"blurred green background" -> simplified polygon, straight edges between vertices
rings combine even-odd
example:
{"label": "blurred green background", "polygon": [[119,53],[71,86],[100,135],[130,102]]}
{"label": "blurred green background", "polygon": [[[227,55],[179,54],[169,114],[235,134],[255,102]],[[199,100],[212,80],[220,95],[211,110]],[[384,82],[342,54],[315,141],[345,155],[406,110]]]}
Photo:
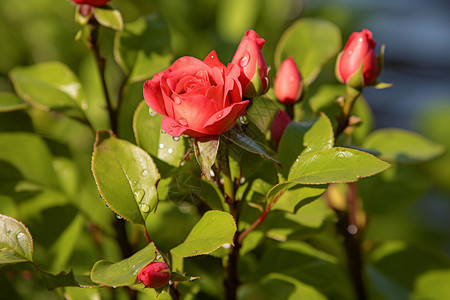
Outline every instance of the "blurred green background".
{"label": "blurred green background", "polygon": [[[230,61],[243,34],[249,29],[257,31],[266,41],[263,51],[268,64],[273,66],[273,53],[279,39],[284,30],[297,19],[305,17],[317,17],[329,20],[341,27],[344,41],[354,31],[359,31],[363,28],[371,29],[378,44],[386,43],[385,68],[381,76],[381,81],[395,83],[392,88],[381,91],[367,89],[364,94],[374,113],[377,128],[398,127],[415,130],[450,149],[450,65],[450,22],[447,17],[450,13],[450,3],[446,0],[421,1],[417,0],[388,1],[350,0],[133,0],[111,0],[112,4],[121,12],[125,22],[133,21],[140,16],[156,12],[164,18],[170,28],[172,48],[175,58],[186,55],[202,58],[214,49],[223,63]],[[86,63],[92,59],[88,50],[83,43],[75,41],[75,36],[80,26],[74,22],[75,6],[68,0],[30,0],[14,1],[0,0],[0,92],[15,91],[7,75],[15,66],[24,66],[47,61],[61,61],[67,65],[77,74],[86,72]],[[406,197],[402,203],[408,204],[372,217],[368,238],[378,241],[396,239],[411,242],[426,242],[450,258],[450,151],[440,158],[415,169],[413,176],[417,180],[412,184],[405,183],[400,187],[406,190],[397,197]],[[106,69],[110,82],[119,82],[123,74],[113,61],[112,41],[115,33],[109,29],[102,29],[102,52],[110,62]],[[130,109],[134,109],[142,98],[142,82],[134,85],[128,100],[132,102]],[[0,113],[0,131],[23,130],[19,125],[10,123],[12,119]],[[89,150],[91,140],[77,145]],[[122,131],[132,131],[130,126]],[[209,258],[202,258],[207,265]],[[18,115],[17,122],[22,122]],[[271,76],[276,74],[272,69]]]}

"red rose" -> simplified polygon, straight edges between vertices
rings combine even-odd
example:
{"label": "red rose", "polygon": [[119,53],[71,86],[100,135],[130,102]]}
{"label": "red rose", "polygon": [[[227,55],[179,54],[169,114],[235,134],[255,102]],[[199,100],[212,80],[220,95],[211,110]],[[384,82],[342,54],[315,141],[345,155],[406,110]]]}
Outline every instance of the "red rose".
{"label": "red rose", "polygon": [[291,121],[291,119],[285,110],[278,110],[275,115],[270,127],[271,134],[272,138],[275,142],[276,146],[278,147],[280,141],[285,130]]}
{"label": "red rose", "polygon": [[145,82],[143,92],[146,103],[154,110],[164,116],[161,123],[162,129],[171,136],[178,136],[185,134],[194,137],[199,137],[211,135],[217,135],[231,129],[235,124],[236,119],[245,112],[248,101],[242,101],[242,90],[239,81],[239,68],[233,64],[229,64],[226,68],[218,59],[216,53],[213,51],[202,61],[192,57],[181,57],[167,69],[155,75],[152,79]]}
{"label": "red rose", "polygon": [[279,101],[285,104],[293,104],[298,101],[301,95],[302,91],[302,78],[300,73],[294,60],[290,56],[288,59],[283,61],[279,69],[275,79],[274,86],[274,91]]}
{"label": "red rose", "polygon": [[171,275],[169,268],[164,262],[152,262],[146,266],[139,272],[138,277],[138,281],[140,281],[146,286],[152,288],[160,288],[164,286],[169,282]]}
{"label": "red rose", "polygon": [[355,76],[355,82],[361,81],[361,85],[363,81],[356,77],[361,77],[361,73],[362,71],[363,80],[365,86],[374,84],[379,74],[378,60],[375,52],[376,42],[372,38],[372,33],[367,29],[363,29],[362,32],[356,32],[352,33],[347,42],[342,53],[338,57],[336,68],[336,72],[338,79],[342,82],[349,83]]}
{"label": "red rose", "polygon": [[106,4],[106,3],[110,1],[111,0],[71,0],[74,2],[78,4],[87,4],[93,6],[102,6]]}
{"label": "red rose", "polygon": [[239,77],[243,90],[243,95],[248,98],[253,98],[266,92],[269,84],[268,68],[261,50],[265,42],[254,30],[249,30],[242,39],[234,56],[232,62],[240,67],[241,73]]}

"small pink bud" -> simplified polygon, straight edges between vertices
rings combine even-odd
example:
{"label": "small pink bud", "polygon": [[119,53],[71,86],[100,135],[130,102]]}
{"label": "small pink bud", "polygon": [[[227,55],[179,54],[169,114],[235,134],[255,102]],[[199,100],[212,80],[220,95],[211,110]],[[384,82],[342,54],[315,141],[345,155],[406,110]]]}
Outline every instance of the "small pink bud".
{"label": "small pink bud", "polygon": [[248,98],[253,98],[266,92],[269,84],[268,68],[261,50],[265,42],[254,30],[249,30],[242,39],[231,62],[239,67],[241,72],[239,77],[239,81],[241,84],[244,96]]}
{"label": "small pink bud", "polygon": [[275,143],[278,148],[279,143],[284,132],[287,127],[291,121],[291,119],[285,110],[278,110],[275,115],[271,125],[270,128],[272,137],[275,142]]}
{"label": "small pink bud", "polygon": [[164,286],[169,282],[171,275],[169,268],[164,262],[151,262],[139,272],[138,277],[138,281],[140,281],[146,286],[150,288],[160,288]]}
{"label": "small pink bud", "polygon": [[354,81],[358,85],[362,84],[365,86],[375,83],[381,68],[378,64],[378,61],[375,49],[376,47],[376,43],[372,38],[372,32],[367,29],[364,29],[360,32],[355,32],[351,34],[345,46],[343,51],[338,57],[336,68],[336,74],[339,80],[348,84]]}
{"label": "small pink bud", "polygon": [[286,104],[293,104],[299,100],[302,93],[302,78],[300,73],[295,62],[292,57],[290,57],[283,61],[279,69],[275,79],[274,86],[274,90],[277,97],[280,102]]}

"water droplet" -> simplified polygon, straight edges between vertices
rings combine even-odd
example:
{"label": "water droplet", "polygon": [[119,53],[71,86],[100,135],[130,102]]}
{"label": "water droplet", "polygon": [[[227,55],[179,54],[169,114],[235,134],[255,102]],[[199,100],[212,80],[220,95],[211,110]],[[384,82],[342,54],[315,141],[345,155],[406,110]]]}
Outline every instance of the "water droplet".
{"label": "water droplet", "polygon": [[222,117],[222,113],[220,113],[215,117],[218,119],[220,119]]}
{"label": "water droplet", "polygon": [[210,56],[211,59],[214,59],[215,57],[212,53]]}
{"label": "water droplet", "polygon": [[145,204],[140,204],[139,206],[142,212],[149,212],[150,208],[149,205]]}
{"label": "water droplet", "polygon": [[173,123],[170,125],[172,128],[179,127],[179,125],[175,123]]}
{"label": "water droplet", "polygon": [[358,229],[356,225],[352,224],[350,224],[347,228],[348,232],[353,235],[357,233],[358,231]]}
{"label": "water droplet", "polygon": [[148,170],[143,170],[141,174],[143,175],[141,176],[147,176],[149,174]]}
{"label": "water droplet", "polygon": [[211,177],[214,177],[215,175],[214,171],[211,169],[210,168],[210,172],[209,172]]}
{"label": "water droplet", "polygon": [[230,243],[226,243],[221,246],[225,249],[227,249],[231,248],[231,244]]}
{"label": "water droplet", "polygon": [[171,138],[174,140],[172,141],[176,142],[180,141],[181,137],[179,136],[175,136]]}
{"label": "water droplet", "polygon": [[173,153],[173,149],[171,148],[169,148],[168,151],[168,153],[171,153],[169,154]]}
{"label": "water droplet", "polygon": [[149,115],[152,116],[156,116],[157,114],[158,113],[151,108],[149,108]]}
{"label": "water droplet", "polygon": [[241,178],[240,178],[239,182],[241,185],[245,183],[246,179],[247,178],[243,177]]}
{"label": "water droplet", "polygon": [[82,102],[81,107],[83,110],[87,110],[88,108],[88,104],[86,102]]}
{"label": "water droplet", "polygon": [[112,286],[113,289],[114,287],[114,289],[118,287],[116,286]]}
{"label": "water droplet", "polygon": [[120,220],[123,219],[120,215],[116,214],[115,215],[116,219]]}
{"label": "water droplet", "polygon": [[174,99],[175,104],[179,105],[180,103],[181,105],[182,100],[180,99],[182,98],[176,97]]}
{"label": "water droplet", "polygon": [[244,124],[248,124],[248,117],[244,115],[240,116],[239,119],[240,123],[246,125]]}
{"label": "water droplet", "polygon": [[249,56],[250,56],[248,52],[245,52],[244,56],[239,60],[239,65],[242,67],[244,67],[248,65],[249,61]]}
{"label": "water droplet", "polygon": [[166,132],[165,131],[161,129],[160,132],[162,134],[166,134]]}
{"label": "water droplet", "polygon": [[182,118],[178,120],[181,125],[186,126],[188,125],[188,123],[186,119]]}
{"label": "water droplet", "polygon": [[159,144],[159,148],[162,149],[164,148],[164,144],[160,143],[162,144]]}
{"label": "water droplet", "polygon": [[17,239],[20,239],[25,236],[25,234],[21,232],[17,234]]}
{"label": "water droplet", "polygon": [[145,193],[146,192],[142,189],[137,189],[139,190],[134,191],[134,194],[137,202],[140,203],[144,197]]}

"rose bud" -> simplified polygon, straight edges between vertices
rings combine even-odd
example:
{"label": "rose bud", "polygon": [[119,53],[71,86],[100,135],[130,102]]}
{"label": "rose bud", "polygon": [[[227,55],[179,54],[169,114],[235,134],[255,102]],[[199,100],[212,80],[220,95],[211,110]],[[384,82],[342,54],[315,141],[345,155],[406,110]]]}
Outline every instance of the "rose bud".
{"label": "rose bud", "polygon": [[145,82],[143,89],[144,98],[149,107],[158,113],[164,116],[161,122],[162,129],[171,136],[177,137],[183,134],[193,137],[200,137],[218,135],[230,129],[235,125],[237,118],[245,113],[248,100],[242,102],[242,90],[239,81],[239,68],[234,64],[230,64],[226,67],[220,62],[215,52],[214,50],[202,61],[192,57],[182,57],[177,60],[167,69],[155,75],[152,79]]}
{"label": "rose bud", "polygon": [[139,272],[138,277],[138,281],[142,282],[145,286],[151,288],[156,288],[154,289],[160,288],[164,286],[169,282],[171,275],[169,268],[164,262],[152,262],[146,266]]}
{"label": "rose bud", "polygon": [[85,4],[93,6],[97,6],[98,7],[103,6],[108,2],[111,0],[71,0],[74,2],[78,4]]}
{"label": "rose bud", "polygon": [[254,30],[248,30],[242,39],[234,56],[232,62],[233,63],[239,66],[241,72],[239,78],[243,91],[243,95],[248,98],[253,98],[266,92],[269,84],[268,68],[261,50],[265,42]]}
{"label": "rose bud", "polygon": [[302,93],[303,85],[302,78],[300,73],[295,62],[292,57],[290,57],[283,61],[279,69],[275,79],[274,86],[274,90],[275,94],[280,102],[286,104],[293,104],[299,100]]}
{"label": "rose bud", "polygon": [[285,130],[291,121],[291,119],[285,110],[278,110],[275,115],[270,127],[271,135],[276,145],[277,148],[278,146],[280,141]]}
{"label": "rose bud", "polygon": [[375,51],[376,43],[372,38],[372,33],[367,29],[363,29],[362,32],[355,32],[351,34],[342,52],[338,56],[336,66],[336,75],[339,81],[343,82],[353,87],[358,88],[374,84],[381,70],[377,56]]}

